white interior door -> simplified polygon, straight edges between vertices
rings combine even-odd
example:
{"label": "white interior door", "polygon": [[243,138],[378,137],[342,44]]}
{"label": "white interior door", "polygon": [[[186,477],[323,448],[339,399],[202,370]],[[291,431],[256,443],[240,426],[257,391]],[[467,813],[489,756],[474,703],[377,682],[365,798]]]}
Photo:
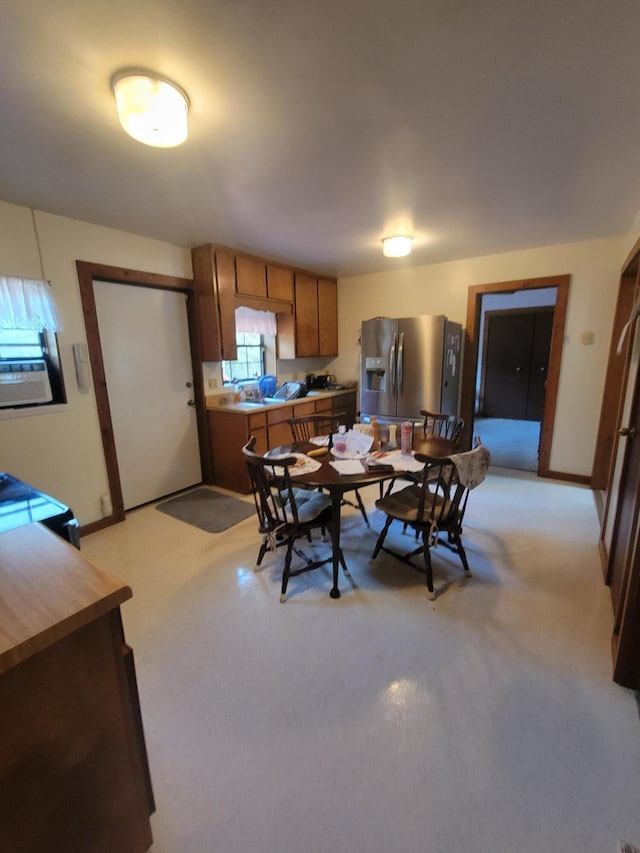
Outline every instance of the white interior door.
{"label": "white interior door", "polygon": [[106,282],[94,281],[95,302],[124,506],[127,510],[202,481],[195,406],[189,405],[193,398],[193,382],[185,295],[178,292]]}

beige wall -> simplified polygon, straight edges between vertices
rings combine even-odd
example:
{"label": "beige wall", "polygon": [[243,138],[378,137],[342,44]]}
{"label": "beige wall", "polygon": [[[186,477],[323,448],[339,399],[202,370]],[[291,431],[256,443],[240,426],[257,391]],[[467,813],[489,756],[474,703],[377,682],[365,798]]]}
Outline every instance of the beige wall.
{"label": "beige wall", "polygon": [[45,276],[51,283],[62,326],[58,335],[68,403],[46,413],[46,409],[32,410],[28,416],[14,417],[0,416],[0,471],[8,471],[71,505],[82,525],[101,518],[100,496],[109,492],[93,388],[85,396],[77,391],[71,344],[86,341],[75,261],[82,260],[170,275],[192,278],[190,250],[114,230],[36,211],[35,216],[42,256],[42,273],[30,209],[0,202],[0,274],[34,278]]}
{"label": "beige wall", "polygon": [[[626,242],[621,238],[554,246],[340,279],[338,286],[339,312],[339,357],[331,365],[331,371],[340,378],[357,377],[359,372],[359,334],[361,319],[378,316],[398,317],[419,314],[445,314],[452,320],[465,324],[468,288],[473,285],[563,274],[571,274],[566,334],[563,352],[556,421],[550,462],[552,470],[590,477],[595,446],[606,365],[621,265],[624,258]],[[595,332],[595,343],[589,347],[580,343],[583,331]]]}
{"label": "beige wall", "polygon": [[[569,273],[571,277],[567,332],[562,362],[557,419],[551,457],[551,468],[564,472],[590,475],[616,294],[621,263],[635,241],[634,225],[624,238],[571,244],[349,278],[339,280],[339,358],[333,361],[311,360],[278,364],[279,370],[301,378],[307,371],[335,373],[339,379],[358,378],[360,320],[379,315],[400,316],[423,313],[442,313],[465,325],[468,287],[475,284]],[[109,492],[93,390],[85,396],[77,391],[72,355],[72,343],[86,341],[75,263],[76,259],[184,277],[192,275],[189,249],[37,211],[35,216],[42,253],[42,273],[30,209],[0,202],[0,274],[39,278],[42,274],[51,281],[62,324],[59,341],[69,404],[44,414],[42,410],[25,416],[8,418],[0,412],[0,466],[71,505],[83,525],[101,518],[100,496]],[[579,343],[582,331],[594,331],[596,344],[587,347]]]}

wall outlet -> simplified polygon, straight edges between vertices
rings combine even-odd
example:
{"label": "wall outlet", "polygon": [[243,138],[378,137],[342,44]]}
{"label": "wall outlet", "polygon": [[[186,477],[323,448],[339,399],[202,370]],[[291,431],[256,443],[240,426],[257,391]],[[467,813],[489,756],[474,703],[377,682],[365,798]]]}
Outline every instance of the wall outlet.
{"label": "wall outlet", "polygon": [[214,377],[212,377],[208,379],[208,386],[209,390],[218,390],[218,380]]}

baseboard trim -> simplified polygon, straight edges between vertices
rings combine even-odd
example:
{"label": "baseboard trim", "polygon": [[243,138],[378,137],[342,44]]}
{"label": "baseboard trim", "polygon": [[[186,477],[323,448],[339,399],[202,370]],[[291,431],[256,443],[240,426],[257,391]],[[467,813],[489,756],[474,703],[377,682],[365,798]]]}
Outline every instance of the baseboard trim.
{"label": "baseboard trim", "polygon": [[125,520],[124,517],[119,518],[113,515],[107,517],[85,525],[82,525],[79,532],[81,537],[85,535],[88,535],[118,523]]}
{"label": "baseboard trim", "polygon": [[591,477],[588,475],[582,475],[570,473],[553,471],[550,470],[544,473],[539,473],[539,476],[550,479],[567,481],[585,485],[591,485]]}

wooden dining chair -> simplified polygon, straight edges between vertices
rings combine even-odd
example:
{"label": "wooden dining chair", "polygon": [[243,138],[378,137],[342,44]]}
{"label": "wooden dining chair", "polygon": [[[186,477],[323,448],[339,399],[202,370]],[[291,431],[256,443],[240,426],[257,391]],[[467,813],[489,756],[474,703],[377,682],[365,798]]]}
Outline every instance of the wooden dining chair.
{"label": "wooden dining chair", "polygon": [[423,418],[422,434],[424,439],[431,437],[440,437],[454,442],[459,443],[464,425],[464,420],[456,415],[441,413],[434,413],[424,409],[420,409],[420,414]]}
{"label": "wooden dining chair", "polygon": [[318,436],[328,436],[329,446],[331,446],[332,435],[338,431],[338,427],[341,423],[345,424],[346,413],[337,413],[333,414],[323,413],[291,418],[287,421],[290,427],[292,437],[294,442],[308,441]]}
{"label": "wooden dining chair", "polygon": [[[472,450],[446,459],[439,459],[416,453],[415,459],[425,464],[419,480],[401,490],[388,494],[376,502],[376,508],[384,512],[387,517],[370,559],[371,564],[382,550],[425,574],[429,600],[435,599],[431,554],[431,548],[441,544],[458,554],[467,578],[471,573],[462,540],[462,525],[468,501],[469,491],[484,481],[490,462],[490,455],[486,447],[480,444]],[[415,530],[422,543],[409,552],[397,551],[384,545],[390,526],[395,521],[399,521]],[[411,559],[422,554],[424,567],[417,566]]]}
{"label": "wooden dining chair", "polygon": [[[421,408],[420,413],[423,419],[422,430],[422,441],[426,441],[430,438],[442,438],[454,443],[457,448],[459,444],[464,426],[464,420],[456,415],[443,413],[435,413]],[[421,476],[408,472],[400,475],[397,479],[413,482],[418,482]],[[393,481],[386,487],[387,494],[392,491],[395,481]],[[418,445],[415,450],[420,451],[420,436],[413,443]]]}
{"label": "wooden dining chair", "polygon": [[[280,601],[285,602],[287,587],[290,578],[332,562],[333,556],[332,549],[327,558],[316,560],[310,559],[296,544],[299,539],[310,539],[313,530],[327,531],[333,540],[333,516],[330,496],[323,493],[294,487],[289,470],[298,462],[295,456],[276,459],[262,456],[254,452],[256,439],[254,435],[242,449],[247,466],[262,539],[255,568],[257,572],[267,551],[286,546]],[[291,565],[294,552],[304,563],[299,567],[293,570]],[[347,576],[348,571],[341,549],[338,558]]]}
{"label": "wooden dining chair", "polygon": [[[332,435],[337,432],[339,424],[345,424],[347,416],[345,412],[329,414],[318,414],[291,418],[287,420],[291,430],[292,437],[294,442],[310,441],[314,437],[328,435],[328,448],[332,447]],[[367,526],[370,527],[370,525],[364,504],[357,488],[354,492],[355,502],[343,498],[342,503],[353,507],[359,510]]]}

